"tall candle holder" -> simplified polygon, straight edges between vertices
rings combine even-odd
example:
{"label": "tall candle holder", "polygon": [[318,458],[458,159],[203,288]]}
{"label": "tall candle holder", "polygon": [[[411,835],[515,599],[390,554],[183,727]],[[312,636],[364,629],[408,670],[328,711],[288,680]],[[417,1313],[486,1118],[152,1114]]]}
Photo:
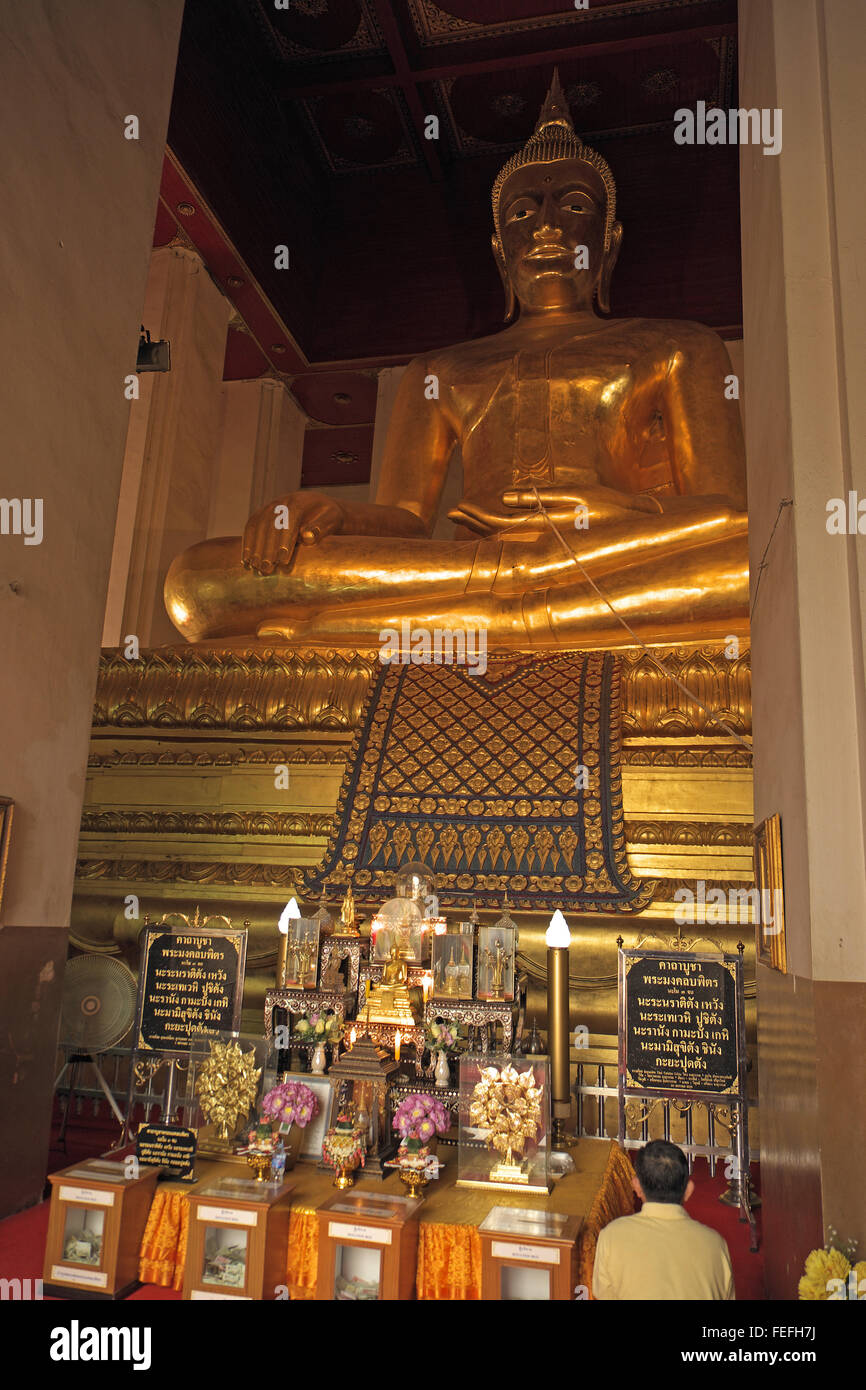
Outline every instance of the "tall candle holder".
{"label": "tall candle holder", "polygon": [[546,933],[547,957],[547,1004],[548,1050],[550,1059],[553,1132],[553,1148],[562,1151],[575,1141],[565,1134],[565,1125],[571,1113],[569,1029],[569,950],[571,938],[569,928],[561,911],[555,910]]}

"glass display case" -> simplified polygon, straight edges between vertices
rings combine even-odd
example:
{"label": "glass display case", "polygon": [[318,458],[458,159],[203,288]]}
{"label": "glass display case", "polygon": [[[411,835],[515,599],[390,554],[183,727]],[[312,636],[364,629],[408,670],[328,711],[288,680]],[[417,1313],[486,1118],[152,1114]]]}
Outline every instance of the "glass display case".
{"label": "glass display case", "polygon": [[477,984],[476,995],[479,1000],[510,1001],[514,999],[515,987],[515,930],[498,922],[495,926],[479,928],[476,973]]}
{"label": "glass display case", "polygon": [[432,936],[432,997],[450,1000],[473,998],[474,956],[474,941],[475,929],[473,923],[462,923],[441,934]]}
{"label": "glass display case", "polygon": [[248,1248],[248,1233],[244,1230],[234,1231],[218,1226],[206,1226],[204,1236],[203,1268],[201,1276],[201,1283],[226,1287],[241,1288],[245,1286]]}
{"label": "glass display case", "polygon": [[318,975],[319,941],[321,921],[317,916],[309,919],[301,918],[289,919],[286,953],[285,987],[291,989],[306,989],[313,990],[317,989]]}
{"label": "glass display case", "polygon": [[101,1263],[101,1254],[105,1222],[105,1210],[97,1208],[67,1205],[63,1236],[63,1259],[65,1263],[78,1264],[99,1267]]}
{"label": "glass display case", "polygon": [[396,948],[396,956],[409,964],[423,964],[429,957],[430,926],[424,917],[422,907],[410,898],[396,898],[387,900],[371,920],[371,960],[375,963],[385,963],[391,959],[392,948]]}
{"label": "glass display case", "polygon": [[183,1092],[184,1104],[197,1135],[198,1157],[246,1164],[246,1159],[237,1152],[246,1145],[247,1130],[256,1117],[261,1099],[276,1082],[277,1053],[273,1041],[261,1035],[222,1031],[215,1036],[197,1035],[191,1040],[188,1064],[184,1075]]}
{"label": "glass display case", "polygon": [[550,1114],[549,1058],[543,1057],[519,1057],[506,1054],[471,1054],[462,1055],[459,1066],[458,1186],[517,1191],[550,1193],[553,1184],[548,1170],[551,1135]]}
{"label": "glass display case", "polygon": [[351,1244],[337,1244],[335,1252],[335,1271],[333,1299],[347,1301],[377,1301],[381,1299],[382,1259],[381,1249]]}
{"label": "glass display case", "polygon": [[482,1249],[482,1300],[521,1301],[569,1300],[573,1298],[577,1263],[577,1243],[582,1217],[563,1213],[496,1206],[479,1226]]}
{"label": "glass display case", "polygon": [[318,1210],[319,1236],[316,1299],[320,1301],[405,1301],[412,1297],[415,1284],[418,1241],[418,1212],[423,1199],[369,1193],[340,1193],[325,1202]]}

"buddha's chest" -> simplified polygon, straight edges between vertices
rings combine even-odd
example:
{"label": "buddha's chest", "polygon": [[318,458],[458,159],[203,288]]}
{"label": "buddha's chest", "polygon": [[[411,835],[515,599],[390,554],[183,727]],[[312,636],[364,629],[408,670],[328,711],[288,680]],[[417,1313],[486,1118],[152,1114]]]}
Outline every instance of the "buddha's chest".
{"label": "buddha's chest", "polygon": [[653,398],[652,373],[629,353],[579,344],[569,344],[558,347],[529,346],[499,358],[469,364],[458,386],[450,388],[448,398],[463,445],[464,461],[509,458],[515,482],[520,477],[555,480],[604,467],[604,459],[619,454],[628,435],[640,427],[640,418]]}

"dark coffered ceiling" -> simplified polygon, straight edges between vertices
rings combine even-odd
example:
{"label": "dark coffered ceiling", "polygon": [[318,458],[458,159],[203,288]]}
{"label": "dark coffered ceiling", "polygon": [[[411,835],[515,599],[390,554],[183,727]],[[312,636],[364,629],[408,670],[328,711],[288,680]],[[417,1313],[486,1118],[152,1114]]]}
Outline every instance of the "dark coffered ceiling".
{"label": "dark coffered ceiling", "polygon": [[[617,183],[625,241],[613,291],[613,313],[696,318],[730,333],[741,322],[737,147],[680,147],[673,142],[673,112],[680,105],[736,103],[736,0],[621,0],[578,10],[562,0],[290,0],[285,10],[268,0],[187,0],[169,135],[172,153],[213,212],[300,350],[300,366],[404,359],[418,351],[494,331],[502,316],[502,294],[490,252],[490,185],[500,165],[530,134],[554,68],[558,65],[577,130],[610,161]],[[274,246],[289,246],[290,269],[274,269]],[[425,119],[438,118],[439,139],[424,139]]]}

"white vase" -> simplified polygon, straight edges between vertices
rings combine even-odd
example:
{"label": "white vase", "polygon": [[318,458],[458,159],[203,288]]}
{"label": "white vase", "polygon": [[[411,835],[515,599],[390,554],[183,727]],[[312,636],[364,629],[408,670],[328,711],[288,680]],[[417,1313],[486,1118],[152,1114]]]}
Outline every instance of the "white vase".
{"label": "white vase", "polygon": [[444,1088],[450,1086],[450,1070],[446,1051],[440,1050],[437,1054],[437,1058],[435,1066],[435,1086]]}
{"label": "white vase", "polygon": [[318,1042],[313,1051],[311,1058],[311,1070],[313,1074],[320,1075],[324,1075],[326,1070],[326,1052],[324,1042]]}

